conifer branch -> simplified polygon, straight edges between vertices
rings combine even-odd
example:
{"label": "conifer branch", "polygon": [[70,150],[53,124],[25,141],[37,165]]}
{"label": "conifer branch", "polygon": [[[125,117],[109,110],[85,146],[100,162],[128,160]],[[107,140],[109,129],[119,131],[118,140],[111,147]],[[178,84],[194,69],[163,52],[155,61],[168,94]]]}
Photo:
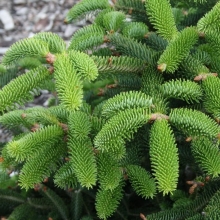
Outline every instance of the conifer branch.
{"label": "conifer branch", "polygon": [[69,23],[77,19],[81,16],[85,15],[85,13],[88,13],[92,11],[101,10],[110,7],[110,6],[107,0],[102,0],[98,1],[94,0],[83,0],[75,5],[75,6],[70,9],[65,19],[65,22],[68,23]]}
{"label": "conifer branch", "polygon": [[167,82],[161,86],[161,90],[164,95],[166,98],[170,97],[184,100],[188,103],[193,102],[197,102],[197,103],[202,99],[202,95],[203,95],[201,87],[197,84],[188,80],[173,80]]}
{"label": "conifer branch", "polygon": [[41,150],[58,142],[63,135],[63,130],[58,126],[54,125],[52,126],[48,126],[44,128],[42,128],[35,132],[26,134],[25,136],[20,138],[20,139],[9,142],[6,148],[7,148],[8,153],[18,161],[23,161],[27,159],[30,159],[37,155],[39,155]]}
{"label": "conifer branch", "polygon": [[178,31],[175,24],[174,18],[169,0],[150,0],[146,1],[146,10],[150,20],[150,22],[154,25],[157,30],[158,34],[162,36],[165,39],[169,41],[173,39],[177,36],[178,32]]}
{"label": "conifer branch", "polygon": [[144,61],[140,59],[132,57],[124,56],[118,56],[120,57],[114,56],[103,56],[105,57],[97,56],[93,56],[90,58],[92,58],[97,66],[98,70],[100,74],[109,73],[122,73],[126,72],[131,73],[142,72],[145,67],[146,67],[147,63]]}
{"label": "conifer branch", "polygon": [[105,219],[111,216],[118,206],[120,201],[121,200],[123,195],[122,193],[122,189],[123,183],[120,184],[120,185],[113,190],[106,190],[100,189],[97,194],[96,197],[96,205],[95,203],[97,213],[100,219]]}
{"label": "conifer branch", "polygon": [[39,67],[28,72],[20,76],[19,76],[8,84],[4,86],[0,92],[0,100],[1,104],[0,111],[4,111],[3,110],[12,108],[16,103],[18,104],[22,104],[26,101],[32,98],[31,91],[32,91],[36,88],[49,76],[49,72],[46,67],[42,66]]}
{"label": "conifer branch", "polygon": [[174,40],[169,43],[165,51],[163,52],[158,61],[158,69],[162,72],[166,71],[170,73],[173,73],[178,67],[181,61],[185,58],[186,58],[190,51],[193,45],[197,42],[198,38],[198,34],[195,28],[193,27],[188,27],[190,28],[185,28]]}
{"label": "conifer branch", "polygon": [[139,195],[143,197],[144,198],[153,198],[156,192],[156,185],[153,178],[151,176],[145,169],[139,166],[135,165],[130,165],[126,167],[129,180],[131,182],[132,186],[137,193]]}
{"label": "conifer branch", "polygon": [[210,141],[209,139],[205,138],[198,138],[194,140],[193,140],[191,145],[192,149],[193,156],[195,157],[200,166],[208,175],[212,175],[213,177],[217,177],[220,173],[220,162],[219,164],[220,157],[218,145],[215,144]]}
{"label": "conifer branch", "polygon": [[43,41],[47,43],[50,51],[52,53],[61,53],[65,51],[66,47],[65,43],[62,38],[58,35],[54,33],[48,32],[40,32],[42,33],[38,33],[34,35],[34,39],[38,39]]}
{"label": "conifer branch", "polygon": [[197,136],[203,136],[211,138],[217,138],[219,131],[219,129],[217,123],[212,119],[210,117],[199,111],[190,109],[178,108],[180,109],[177,109],[171,110],[169,120],[173,125],[179,129],[185,134],[188,136],[196,137]]}
{"label": "conifer branch", "polygon": [[39,39],[31,38],[27,38],[29,39],[24,39],[19,41],[12,45],[9,49],[5,54],[2,61],[2,64],[8,66],[13,64],[20,59],[28,56],[35,57],[46,57],[46,56],[49,52],[49,48],[48,44],[43,41]]}
{"label": "conifer branch", "polygon": [[179,174],[178,173],[179,166],[178,161],[177,148],[175,142],[174,136],[171,129],[166,120],[160,119],[155,121],[152,127],[150,137],[150,157],[153,174],[155,177],[157,185],[159,192],[163,192],[163,195],[173,192],[176,188]]}
{"label": "conifer branch", "polygon": [[87,54],[72,50],[68,52],[69,58],[73,65],[75,70],[76,70],[78,75],[83,79],[85,79],[91,81],[95,80],[97,78],[98,74],[98,69],[96,65],[95,64],[94,60],[87,55]]}
{"label": "conifer branch", "polygon": [[98,168],[98,175],[100,186],[101,189],[106,190],[114,190],[119,185],[121,180],[122,180],[122,172],[120,167],[119,166],[119,162],[112,157],[108,157],[110,156],[106,153],[99,153],[98,158],[97,164]]}
{"label": "conifer branch", "polygon": [[73,67],[70,60],[67,56],[63,54],[58,56],[56,61],[54,63],[54,69],[55,67],[54,75],[56,82],[55,80],[55,85],[58,93],[58,97],[61,101],[61,105],[65,106],[66,109],[70,111],[79,109],[82,103],[83,94],[82,87],[82,83],[80,79],[80,76],[77,75],[76,71]]}

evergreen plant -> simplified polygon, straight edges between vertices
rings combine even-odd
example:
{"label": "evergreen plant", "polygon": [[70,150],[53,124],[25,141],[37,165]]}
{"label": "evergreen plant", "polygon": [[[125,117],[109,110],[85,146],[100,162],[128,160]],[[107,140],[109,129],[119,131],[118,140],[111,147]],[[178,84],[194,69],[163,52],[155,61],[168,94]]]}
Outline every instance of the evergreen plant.
{"label": "evergreen plant", "polygon": [[[116,219],[133,220],[137,219],[148,220],[181,220],[220,219],[220,151],[219,147],[220,133],[220,80],[218,74],[220,70],[220,2],[216,0],[118,0],[111,3],[107,0],[82,0],[68,11],[65,23],[75,22],[88,16],[94,17],[93,23],[80,29],[74,33],[68,46],[58,35],[48,32],[37,33],[34,37],[18,41],[5,53],[0,66],[0,124],[13,132],[13,139],[7,143],[1,143],[0,150],[0,215],[10,220],[69,220]],[[42,107],[23,108],[24,104],[33,99],[41,89],[48,89],[53,95],[48,108]]]}

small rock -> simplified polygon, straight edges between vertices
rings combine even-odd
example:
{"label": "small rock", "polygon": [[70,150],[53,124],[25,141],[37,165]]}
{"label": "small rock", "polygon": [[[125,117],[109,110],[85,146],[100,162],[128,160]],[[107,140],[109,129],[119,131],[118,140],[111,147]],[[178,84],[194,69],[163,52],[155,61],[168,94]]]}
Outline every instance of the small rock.
{"label": "small rock", "polygon": [[3,9],[4,10],[0,10],[0,19],[4,26],[5,31],[6,30],[10,30],[14,29],[14,22],[12,18],[12,17],[8,11]]}
{"label": "small rock", "polygon": [[5,54],[8,49],[7,47],[0,47],[0,54]]}
{"label": "small rock", "polygon": [[23,4],[27,3],[27,0],[14,0],[13,3],[16,4]]}
{"label": "small rock", "polygon": [[17,15],[26,15],[28,11],[28,8],[27,7],[23,7],[18,10],[16,12]]}
{"label": "small rock", "polygon": [[45,18],[39,20],[36,24],[34,28],[34,32],[38,32],[44,30],[46,26],[47,27],[49,24],[49,20],[46,16]]}
{"label": "small rock", "polygon": [[9,36],[5,35],[4,38],[4,40],[9,42],[13,40],[13,38],[10,34]]}
{"label": "small rock", "polygon": [[67,25],[64,35],[64,37],[68,38],[68,37],[72,36],[72,35],[78,28],[72,25],[73,24],[68,24],[70,25]]}
{"label": "small rock", "polygon": [[52,28],[54,23],[52,19],[51,20],[50,18],[49,23],[44,29],[44,31],[50,31]]}

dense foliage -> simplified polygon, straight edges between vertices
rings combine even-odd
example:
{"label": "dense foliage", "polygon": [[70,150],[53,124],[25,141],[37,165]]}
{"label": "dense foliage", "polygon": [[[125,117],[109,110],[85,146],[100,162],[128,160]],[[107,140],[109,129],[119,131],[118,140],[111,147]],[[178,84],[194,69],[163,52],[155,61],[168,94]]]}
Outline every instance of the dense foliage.
{"label": "dense foliage", "polygon": [[[218,76],[220,69],[220,42],[219,38],[220,24],[220,2],[216,0],[186,0],[182,1],[168,0],[117,0],[110,4],[108,0],[82,0],[68,11],[65,22],[71,23],[89,16],[94,18],[94,22],[74,33],[68,46],[58,35],[51,33],[39,33],[28,39],[24,39],[13,44],[4,56],[0,68],[0,124],[13,132],[13,138],[10,142],[0,144],[0,215],[10,220],[31,219],[67,220],[118,219],[130,220],[137,219],[149,220],[182,219],[194,220],[205,219],[220,219],[220,204],[219,200],[220,186],[220,154],[219,150],[220,130],[220,80]],[[48,89],[53,95],[48,108],[41,107],[23,108],[24,104],[33,99],[42,89]]]}

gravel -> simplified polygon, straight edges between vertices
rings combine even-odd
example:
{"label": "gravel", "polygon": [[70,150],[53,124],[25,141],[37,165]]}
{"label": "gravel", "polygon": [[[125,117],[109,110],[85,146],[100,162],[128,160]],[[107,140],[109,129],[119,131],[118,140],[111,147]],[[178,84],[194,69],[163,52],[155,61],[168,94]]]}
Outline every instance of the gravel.
{"label": "gravel", "polygon": [[65,24],[64,20],[67,13],[70,8],[80,0],[77,0],[17,0],[0,0],[0,60],[7,49],[15,42],[21,39],[33,36],[36,33],[44,31],[56,33],[60,36],[67,42],[69,41],[73,33],[80,27],[84,26],[86,21],[81,21],[77,23],[71,24]]}

